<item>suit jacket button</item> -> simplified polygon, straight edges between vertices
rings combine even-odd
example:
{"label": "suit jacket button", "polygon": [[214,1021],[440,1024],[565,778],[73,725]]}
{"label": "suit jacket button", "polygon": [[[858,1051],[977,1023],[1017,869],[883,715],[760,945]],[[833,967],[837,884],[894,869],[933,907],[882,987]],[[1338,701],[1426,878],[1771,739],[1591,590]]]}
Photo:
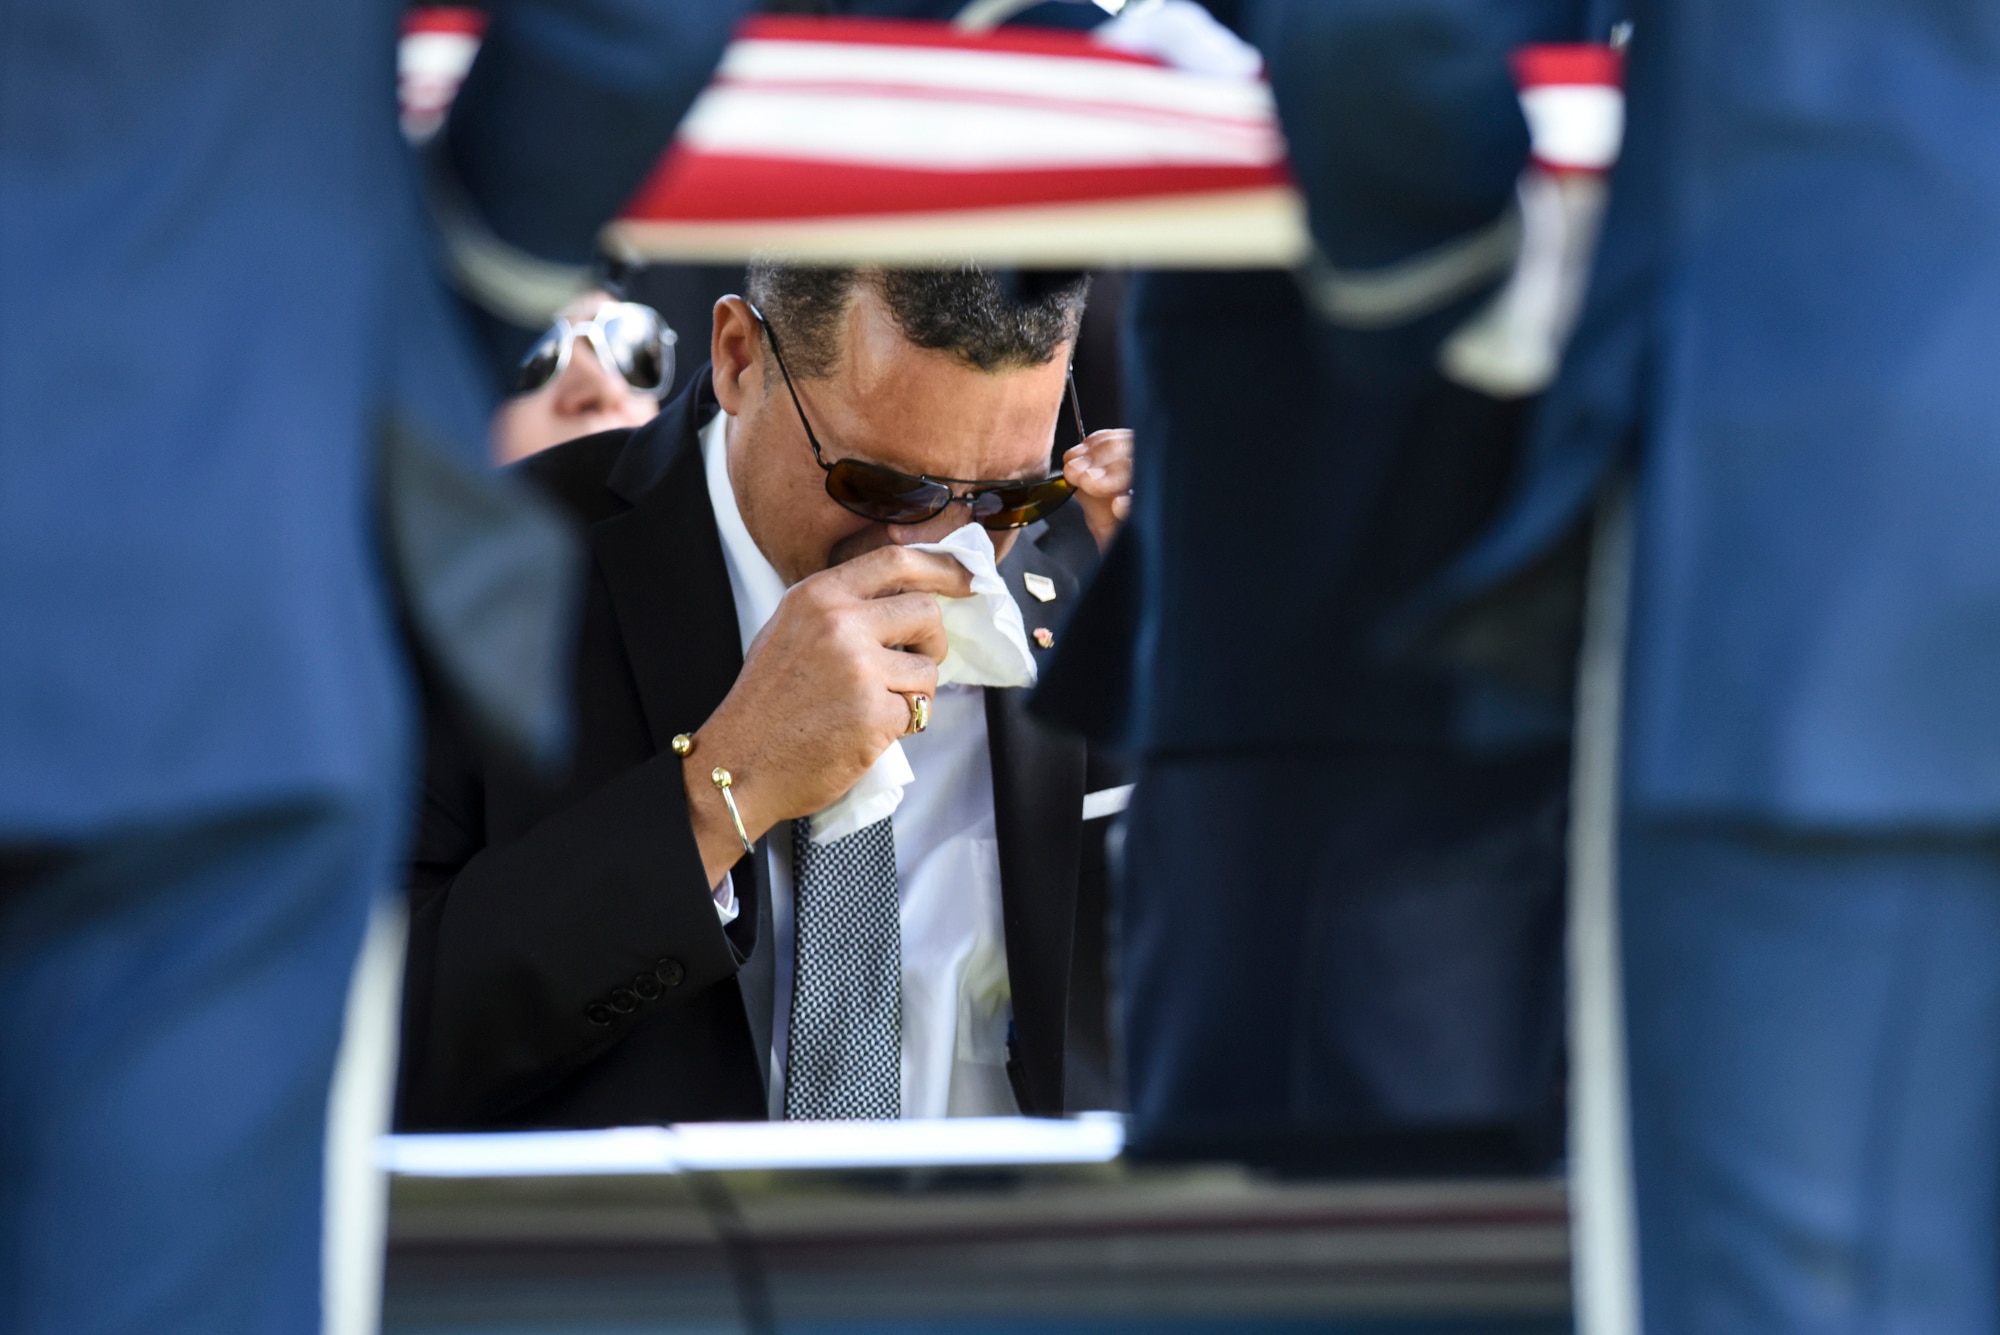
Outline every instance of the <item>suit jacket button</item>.
{"label": "suit jacket button", "polygon": [[586,1010],[586,1017],[594,1025],[605,1026],[611,1024],[613,1019],[613,1013],[611,1009],[602,1003],[592,1003]]}
{"label": "suit jacket button", "polygon": [[642,1001],[649,1002],[660,998],[664,992],[663,985],[650,973],[641,973],[633,980],[632,989]]}
{"label": "suit jacket button", "polygon": [[630,1013],[637,1008],[639,1001],[637,994],[630,988],[621,987],[613,990],[609,995],[609,1003],[611,1008],[622,1014]]}
{"label": "suit jacket button", "polygon": [[665,987],[672,988],[680,986],[686,978],[685,966],[678,959],[668,958],[660,960],[654,969],[654,975]]}

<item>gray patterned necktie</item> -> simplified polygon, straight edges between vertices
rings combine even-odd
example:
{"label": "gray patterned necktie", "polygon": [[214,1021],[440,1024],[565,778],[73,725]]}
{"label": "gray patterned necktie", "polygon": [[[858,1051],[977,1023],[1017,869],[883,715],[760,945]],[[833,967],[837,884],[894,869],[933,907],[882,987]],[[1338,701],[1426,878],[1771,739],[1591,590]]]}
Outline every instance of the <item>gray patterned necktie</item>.
{"label": "gray patterned necktie", "polygon": [[895,845],[889,818],[825,845],[810,839],[810,818],[793,822],[795,965],[788,1048],[784,1111],[786,1119],[897,1118],[900,1114],[901,1052],[901,947]]}

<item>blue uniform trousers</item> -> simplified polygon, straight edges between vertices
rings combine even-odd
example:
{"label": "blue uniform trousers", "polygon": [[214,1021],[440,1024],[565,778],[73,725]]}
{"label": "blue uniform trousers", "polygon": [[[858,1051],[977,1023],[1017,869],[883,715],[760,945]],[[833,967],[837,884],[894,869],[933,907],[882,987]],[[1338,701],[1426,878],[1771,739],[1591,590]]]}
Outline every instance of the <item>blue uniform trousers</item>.
{"label": "blue uniform trousers", "polygon": [[279,807],[200,825],[121,835],[71,849],[0,849],[0,1329],[15,1335],[301,1333],[319,1330],[322,1164],[327,1098],[346,992],[372,894],[388,884],[405,819],[401,794],[392,783],[380,796]]}
{"label": "blue uniform trousers", "polygon": [[1544,1166],[1560,1145],[1564,825],[1568,751],[1558,746],[1497,758],[1471,759],[1446,748],[1362,744],[1163,757],[1143,761],[1126,825],[1118,913],[1120,1000],[1127,1058],[1131,1142],[1139,1153],[1244,1155],[1309,1167],[1394,1170]]}
{"label": "blue uniform trousers", "polygon": [[1762,827],[1627,820],[1621,858],[1633,1137],[1646,1335],[1889,1331],[1985,1335],[2000,1318],[2000,840],[1806,837]]}

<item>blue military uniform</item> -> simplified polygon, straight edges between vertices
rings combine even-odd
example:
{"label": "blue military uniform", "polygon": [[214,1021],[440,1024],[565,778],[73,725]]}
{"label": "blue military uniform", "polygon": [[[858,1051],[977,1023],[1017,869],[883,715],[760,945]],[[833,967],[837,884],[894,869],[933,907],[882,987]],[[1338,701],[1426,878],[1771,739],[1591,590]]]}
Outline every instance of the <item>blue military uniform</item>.
{"label": "blue military uniform", "polygon": [[[1309,274],[1147,274],[1133,295],[1129,374],[1140,453],[1135,514],[1044,686],[1044,708],[1074,723],[1110,726],[1144,758],[1125,839],[1121,978],[1134,1145],[1154,1153],[1231,1153],[1356,1169],[1544,1166],[1559,1152],[1562,1102],[1562,892],[1570,665],[1507,653],[1522,636],[1501,635],[1476,670],[1394,634],[1410,603],[1495,518],[1516,471],[1529,403],[1495,399],[1450,382],[1436,370],[1439,343],[1507,273],[1509,209],[1529,145],[1507,59],[1520,44],[1603,35],[1609,19],[1576,4],[1276,3],[1216,8],[1263,49],[1320,254]],[[1091,690],[1122,614],[1138,666],[1127,698]],[[1574,631],[1577,584],[1557,582],[1534,601]]]}
{"label": "blue military uniform", "polygon": [[[405,574],[401,606],[485,720],[542,749],[557,740],[554,718],[510,683],[547,674],[561,625],[488,595],[550,583],[531,558],[561,554],[517,503],[485,486],[478,464],[494,378],[436,269],[440,249],[394,116],[399,5],[272,6],[225,0],[162,7],[117,0],[21,0],[0,10],[0,627],[0,1329],[28,1332],[317,1329],[319,1151],[343,994],[371,895],[389,885],[407,814],[410,700],[388,569]],[[497,4],[483,55],[433,160],[433,182],[454,182],[455,227],[486,236],[484,294],[545,288],[588,258],[595,231],[652,160],[719,53],[736,6],[580,0],[563,6]],[[490,535],[510,520],[529,546]]]}
{"label": "blue military uniform", "polygon": [[1991,1036],[2000,1025],[2000,695],[2000,571],[1990,519],[2000,501],[2000,384],[1991,371],[2000,346],[2000,152],[1971,129],[2000,105],[2000,41],[1990,8],[1963,0],[1826,7],[1759,0],[1748,3],[1635,4],[1627,136],[1590,301],[1537,436],[1532,466],[1503,523],[1432,592],[1437,608],[1491,588],[1533,563],[1576,524],[1605,477],[1633,470],[1635,535],[1627,667],[1621,882],[1642,1290],[1648,1331],[1993,1330],[2000,1244],[2000,1073]]}

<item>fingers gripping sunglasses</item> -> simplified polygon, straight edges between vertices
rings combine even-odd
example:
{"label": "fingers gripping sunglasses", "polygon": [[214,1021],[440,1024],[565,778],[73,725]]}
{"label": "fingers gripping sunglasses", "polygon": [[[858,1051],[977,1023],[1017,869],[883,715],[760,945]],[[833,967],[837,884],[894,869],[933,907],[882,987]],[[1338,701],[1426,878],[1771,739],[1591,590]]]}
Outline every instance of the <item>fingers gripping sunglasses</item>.
{"label": "fingers gripping sunglasses", "polygon": [[675,334],[653,308],[632,302],[609,302],[600,307],[591,319],[575,323],[561,317],[536,341],[522,361],[512,392],[519,395],[533,392],[560,376],[570,362],[576,340],[585,338],[602,366],[615,369],[634,390],[664,398],[673,383]]}
{"label": "fingers gripping sunglasses", "polygon": [[[1075,491],[1060,472],[1038,479],[995,482],[908,474],[880,465],[847,458],[827,463],[784,362],[773,325],[752,307],[762,324],[815,459],[826,476],[825,487],[829,496],[849,511],[870,520],[893,525],[914,525],[928,521],[955,503],[968,506],[973,521],[991,531],[1018,529],[1032,524],[1068,501]],[[1085,434],[1072,374],[1066,378],[1067,395],[1080,440]]]}

